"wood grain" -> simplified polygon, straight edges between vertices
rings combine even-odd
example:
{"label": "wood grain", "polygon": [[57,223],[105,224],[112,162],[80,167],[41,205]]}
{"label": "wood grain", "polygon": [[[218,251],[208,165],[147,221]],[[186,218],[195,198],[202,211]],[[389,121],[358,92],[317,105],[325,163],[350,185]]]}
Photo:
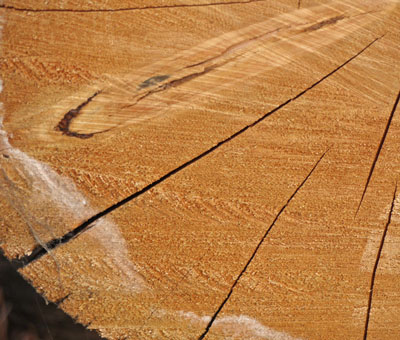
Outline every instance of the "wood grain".
{"label": "wood grain", "polygon": [[144,1],[85,4],[72,0],[57,2],[5,1],[1,7],[4,18],[2,59],[3,101],[1,140],[0,206],[2,210],[0,236],[1,248],[25,276],[49,301],[63,301],[59,306],[79,321],[109,338],[152,339],[392,339],[400,336],[399,319],[399,221],[397,184],[399,168],[399,111],[400,67],[397,56],[400,39],[400,4],[396,1],[252,1]]}

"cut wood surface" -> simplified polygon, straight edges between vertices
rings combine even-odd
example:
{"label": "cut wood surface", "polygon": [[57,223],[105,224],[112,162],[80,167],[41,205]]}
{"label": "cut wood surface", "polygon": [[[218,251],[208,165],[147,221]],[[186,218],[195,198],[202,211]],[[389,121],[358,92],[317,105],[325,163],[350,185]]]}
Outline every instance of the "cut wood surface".
{"label": "cut wood surface", "polygon": [[251,0],[233,1],[150,0],[142,1],[9,1],[1,3],[2,29],[1,75],[3,84],[0,141],[0,245],[5,254],[37,290],[83,324],[111,339],[400,339],[400,187],[399,180],[400,112],[400,1]]}

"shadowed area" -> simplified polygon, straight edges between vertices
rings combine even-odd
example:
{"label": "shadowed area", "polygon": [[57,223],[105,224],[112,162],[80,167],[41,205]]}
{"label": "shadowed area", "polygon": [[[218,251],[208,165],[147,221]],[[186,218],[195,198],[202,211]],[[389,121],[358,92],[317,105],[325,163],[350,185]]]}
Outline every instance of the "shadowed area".
{"label": "shadowed area", "polygon": [[53,303],[47,303],[21,276],[12,266],[4,256],[0,252],[0,339],[5,340],[51,340],[55,339],[60,340],[98,340],[103,339],[94,331],[88,330],[81,325],[76,323],[70,316],[66,314]]}

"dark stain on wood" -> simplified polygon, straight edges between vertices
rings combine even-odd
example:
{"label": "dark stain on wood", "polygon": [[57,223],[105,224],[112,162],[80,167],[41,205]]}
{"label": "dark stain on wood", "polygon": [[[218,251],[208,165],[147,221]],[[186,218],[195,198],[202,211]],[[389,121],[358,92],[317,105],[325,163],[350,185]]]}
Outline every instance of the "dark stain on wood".
{"label": "dark stain on wood", "polygon": [[70,130],[70,125],[72,120],[78,116],[81,112],[82,108],[83,108],[91,102],[97,95],[101,93],[101,91],[97,91],[84,102],[82,103],[74,109],[68,111],[57,125],[54,130],[61,131],[63,135],[66,135],[71,137],[75,137],[83,139],[87,139],[93,136],[96,133],[81,133],[75,132]]}
{"label": "dark stain on wood", "polygon": [[345,18],[345,16],[344,15],[340,15],[317,23],[305,28],[303,32],[309,32],[317,30],[325,26],[332,25]]}
{"label": "dark stain on wood", "polygon": [[158,75],[150,78],[149,78],[140,84],[138,87],[139,90],[142,89],[152,86],[153,86],[171,77],[168,75]]}

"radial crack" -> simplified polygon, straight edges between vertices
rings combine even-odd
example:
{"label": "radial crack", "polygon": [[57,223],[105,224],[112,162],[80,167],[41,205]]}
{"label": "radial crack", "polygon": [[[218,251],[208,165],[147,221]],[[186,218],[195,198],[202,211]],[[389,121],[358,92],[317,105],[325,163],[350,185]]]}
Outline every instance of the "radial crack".
{"label": "radial crack", "polygon": [[387,123],[383,134],[381,138],[380,143],[371,166],[367,180],[356,212],[356,216],[361,206],[367,190],[370,181],[376,165],[380,154],[382,149],[392,121],[395,112],[400,99],[400,91],[399,91],[393,107],[391,112]]}
{"label": "radial crack", "polygon": [[247,262],[237,277],[230,289],[227,295],[220,305],[217,310],[212,317],[205,330],[198,339],[199,340],[203,339],[207,334],[212,326],[219,313],[220,313],[224,306],[228,301],[232,294],[235,287],[240,279],[246,271],[248,267],[252,261],[255,257],[259,249],[277,221],[286,208],[298,192],[304,185],[310,177],[318,165],[324,157],[328,151],[327,149],[318,160],[302,182],[298,186],[292,194],[287,201],[282,207],[270,225],[267,229]]}
{"label": "radial crack", "polygon": [[18,7],[10,5],[0,5],[0,8],[5,8],[3,9],[25,12],[35,12],[39,13],[44,12],[61,12],[84,13],[114,12],[140,11],[141,10],[164,9],[174,8],[201,7],[217,6],[226,5],[247,4],[257,2],[264,2],[267,0],[248,0],[244,1],[240,1],[220,2],[197,4],[187,4],[165,5],[156,6],[138,7],[128,7],[112,9],[70,9],[54,8],[42,9],[26,8]]}
{"label": "radial crack", "polygon": [[370,286],[367,312],[366,316],[363,340],[367,339],[370,316],[371,311],[373,294],[375,279],[384,244],[388,229],[391,222],[392,216],[394,210],[395,202],[397,194],[397,182],[394,190],[392,202],[387,221],[381,239],[375,262],[372,273]]}
{"label": "radial crack", "polygon": [[[177,173],[211,153],[240,135],[249,129],[257,125],[273,114],[305,94],[326,79],[344,67],[362,53],[383,36],[381,36],[373,40],[362,49],[343,63],[304,90],[274,108],[250,124],[245,126],[230,136],[193,158],[174,169],[169,172],[140,190],[134,193],[111,206],[91,217],[69,232],[58,238],[51,240],[46,245],[48,250],[52,250],[60,245],[68,242],[79,235],[83,232],[93,227],[93,223],[127,203],[140,196]],[[30,255],[26,255],[18,259],[14,260],[14,265],[18,268],[22,268],[46,254],[46,249],[41,246],[35,247]]]}

